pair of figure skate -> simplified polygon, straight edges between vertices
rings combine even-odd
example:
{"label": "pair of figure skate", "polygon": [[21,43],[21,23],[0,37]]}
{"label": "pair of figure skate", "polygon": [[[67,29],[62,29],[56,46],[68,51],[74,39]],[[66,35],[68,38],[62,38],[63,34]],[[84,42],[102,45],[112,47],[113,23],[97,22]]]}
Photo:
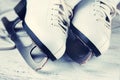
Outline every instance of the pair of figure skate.
{"label": "pair of figure skate", "polygon": [[[112,5],[115,4],[114,1],[106,0],[81,0],[83,1],[75,0],[42,0],[44,1],[36,0],[31,0],[25,1],[27,0],[22,0],[14,9],[16,13],[18,16],[15,20],[11,21],[10,21],[5,17],[2,18],[2,21],[8,33],[9,37],[12,41],[10,42],[14,45],[11,49],[16,47],[20,52],[23,57],[28,64],[36,71],[41,69],[50,58],[52,61],[60,59],[65,53],[74,61],[81,64],[84,63],[94,56],[99,56],[105,52],[108,48],[110,43],[111,29],[111,22],[112,18],[116,15],[116,5]],[[23,42],[27,42],[27,38],[25,41],[21,41],[20,37],[18,33],[22,31],[25,32],[25,33],[29,38],[32,42],[29,46],[25,46]],[[22,28],[18,28],[14,27],[20,22],[22,22]],[[10,48],[5,48],[8,49]]]}

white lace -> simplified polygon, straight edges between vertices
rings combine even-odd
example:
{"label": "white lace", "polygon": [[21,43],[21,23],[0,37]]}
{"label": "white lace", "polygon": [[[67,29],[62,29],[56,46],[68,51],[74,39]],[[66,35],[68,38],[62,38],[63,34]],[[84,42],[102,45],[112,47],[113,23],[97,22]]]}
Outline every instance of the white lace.
{"label": "white lace", "polygon": [[52,5],[53,5],[51,8],[51,25],[54,26],[61,28],[61,29],[65,34],[66,32],[67,30],[68,32],[68,28],[70,25],[70,18],[71,18],[73,13],[72,12],[72,8],[69,7],[64,1],[65,0],[52,0],[54,1]]}
{"label": "white lace", "polygon": [[109,4],[108,6],[106,3],[101,0],[96,0],[94,6],[93,4],[94,10],[93,8],[94,14],[92,15],[96,16],[96,21],[102,21],[105,25],[106,27],[110,28],[111,22],[111,20],[115,14],[115,10],[112,6],[112,5]]}

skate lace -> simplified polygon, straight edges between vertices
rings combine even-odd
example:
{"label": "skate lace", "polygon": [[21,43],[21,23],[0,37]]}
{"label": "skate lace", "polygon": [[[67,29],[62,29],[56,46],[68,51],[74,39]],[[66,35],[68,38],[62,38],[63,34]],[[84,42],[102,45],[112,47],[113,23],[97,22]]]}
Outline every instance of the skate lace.
{"label": "skate lace", "polygon": [[[53,26],[57,26],[57,27],[61,28],[61,29],[65,34],[67,30],[68,32],[68,28],[70,25],[70,18],[72,17],[73,13],[72,12],[72,8],[69,8],[71,7],[67,5],[64,1],[65,0],[56,0],[52,3],[54,3],[51,9],[52,10],[51,13],[52,11],[51,16],[51,25]],[[59,26],[60,26],[61,27],[59,27]]]}
{"label": "skate lace", "polygon": [[110,28],[111,22],[111,20],[115,14],[115,9],[111,6],[113,5],[108,4],[110,5],[108,5],[100,0],[95,0],[95,4],[93,5],[94,9],[93,8],[94,14],[92,15],[96,16],[96,21],[100,21],[103,22],[106,27]]}

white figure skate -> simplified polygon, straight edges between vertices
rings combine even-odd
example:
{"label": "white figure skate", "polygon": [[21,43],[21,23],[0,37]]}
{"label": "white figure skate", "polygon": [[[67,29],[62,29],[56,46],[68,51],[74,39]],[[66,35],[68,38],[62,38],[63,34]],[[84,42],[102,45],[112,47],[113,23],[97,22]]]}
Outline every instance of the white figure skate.
{"label": "white figure skate", "polygon": [[74,13],[74,17],[73,17],[71,29],[69,35],[70,35],[68,40],[67,47],[68,45],[67,51],[68,55],[74,60],[79,63],[83,63],[90,59],[93,55],[98,56],[99,56],[104,53],[108,48],[110,43],[111,29],[111,21],[114,16],[116,11],[115,12],[115,7],[113,6],[111,2],[107,2],[107,0],[82,0],[75,8]]}

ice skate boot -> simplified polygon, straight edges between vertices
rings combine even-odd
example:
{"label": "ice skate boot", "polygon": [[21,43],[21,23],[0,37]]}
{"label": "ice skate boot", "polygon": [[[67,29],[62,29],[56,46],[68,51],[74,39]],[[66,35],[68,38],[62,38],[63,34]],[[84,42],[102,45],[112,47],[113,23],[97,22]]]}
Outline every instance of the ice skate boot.
{"label": "ice skate boot", "polygon": [[[67,36],[69,25],[70,27],[70,19],[72,15],[72,9],[66,4],[64,0],[44,0],[41,2],[40,0],[34,1],[35,0],[31,0],[25,1],[27,0],[23,0],[15,7],[15,11],[18,15],[20,17],[15,19],[17,20],[10,22],[8,19],[4,18],[2,20],[7,30],[10,35],[12,40],[15,42],[16,46],[26,61],[33,69],[37,71],[41,69],[44,66],[48,59],[50,59],[53,61],[58,59],[62,57],[65,52],[66,48],[66,41],[68,34]],[[14,27],[19,20],[22,20],[23,29],[33,42],[31,46],[28,47],[24,46],[18,37],[14,30]],[[9,26],[7,25],[11,25],[11,29]]]}
{"label": "ice skate boot", "polygon": [[74,12],[74,16],[71,23],[71,30],[69,32],[69,36],[67,46],[67,54],[74,60],[79,63],[83,63],[90,59],[93,55],[98,56],[105,53],[105,52],[109,47],[110,43],[111,29],[111,21],[114,16],[116,12],[115,6],[111,5],[113,4],[112,1],[108,0],[83,0],[75,7]]}

